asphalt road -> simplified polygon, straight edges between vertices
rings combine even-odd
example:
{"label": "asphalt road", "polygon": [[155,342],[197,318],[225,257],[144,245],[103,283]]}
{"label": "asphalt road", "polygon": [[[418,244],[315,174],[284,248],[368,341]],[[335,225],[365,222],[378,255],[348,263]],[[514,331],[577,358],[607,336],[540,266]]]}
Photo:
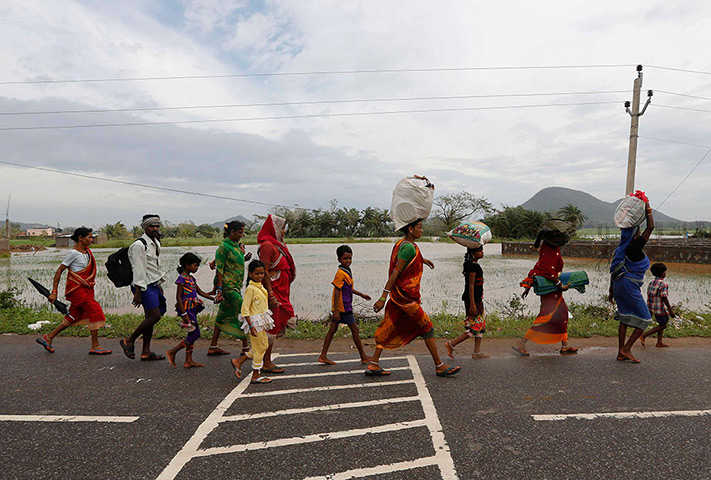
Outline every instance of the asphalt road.
{"label": "asphalt road", "polygon": [[[161,362],[129,361],[115,345],[113,356],[88,356],[86,338],[58,338],[56,354],[47,354],[29,337],[0,335],[0,452],[0,479],[151,479],[158,478],[203,479],[227,478],[250,479],[342,478],[334,475],[343,471],[368,479],[500,478],[510,479],[711,478],[711,412],[697,412],[692,416],[669,415],[646,418],[542,419],[533,415],[639,412],[697,411],[711,409],[711,359],[705,346],[635,351],[643,363],[638,366],[615,361],[613,348],[585,347],[578,356],[560,357],[552,347],[537,347],[533,356],[523,359],[500,349],[488,360],[456,359],[464,369],[460,375],[444,379],[435,377],[429,356],[396,351],[384,354],[382,365],[395,369],[389,378],[365,379],[357,361],[334,366],[292,365],[287,375],[267,385],[248,385],[233,378],[227,357],[204,358],[204,348],[196,350],[196,360],[206,362],[207,368],[187,370]],[[93,422],[24,421],[22,415],[139,418],[129,422]],[[278,363],[301,364],[315,361],[313,356],[289,355]],[[331,358],[355,360],[352,353],[338,353]],[[156,350],[164,350],[173,343],[156,342]]]}

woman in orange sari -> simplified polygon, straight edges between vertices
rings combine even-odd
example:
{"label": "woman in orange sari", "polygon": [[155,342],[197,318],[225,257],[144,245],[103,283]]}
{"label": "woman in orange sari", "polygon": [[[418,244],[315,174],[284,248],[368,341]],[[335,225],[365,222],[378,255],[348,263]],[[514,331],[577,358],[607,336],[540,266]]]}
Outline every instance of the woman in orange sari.
{"label": "woman in orange sari", "polygon": [[560,251],[560,247],[552,246],[545,241],[540,232],[534,245],[539,251],[539,260],[520,285],[525,288],[521,298],[526,298],[533,285],[533,276],[541,276],[547,278],[557,285],[558,291],[541,296],[541,305],[539,313],[532,326],[521,340],[517,340],[516,345],[511,347],[520,355],[525,356],[530,355],[526,348],[526,344],[529,340],[538,344],[549,344],[561,342],[560,354],[574,354],[578,352],[577,348],[568,345],[568,338],[567,329],[569,313],[562,293],[568,290],[568,285],[564,285],[558,277],[563,269],[564,263]]}
{"label": "woman in orange sari", "polygon": [[[434,361],[437,376],[450,376],[460,372],[462,367],[445,365],[440,359],[435,340],[433,324],[421,307],[420,286],[424,264],[433,269],[434,265],[430,260],[424,259],[415,241],[421,237],[423,232],[422,220],[418,220],[400,229],[406,236],[394,245],[391,256],[389,270],[389,277],[381,297],[374,305],[375,312],[379,312],[385,305],[385,316],[375,332],[376,350],[364,374],[371,376],[390,375],[390,371],[383,370],[379,365],[379,359],[384,349],[396,349],[409,343],[417,337],[422,337]],[[385,304],[389,293],[391,299]]]}
{"label": "woman in orange sari", "polygon": [[295,313],[290,301],[290,291],[291,283],[296,279],[296,265],[284,241],[284,237],[286,229],[286,219],[270,214],[265,221],[258,235],[259,247],[258,251],[259,259],[266,265],[266,273],[264,277],[263,284],[268,294],[268,300],[274,322],[274,328],[268,331],[269,346],[265,354],[262,373],[283,374],[285,370],[272,362],[271,355],[275,339],[284,335],[287,325],[295,321]]}
{"label": "woman in orange sari", "polygon": [[65,298],[71,302],[69,313],[60,325],[51,332],[35,340],[50,353],[55,352],[51,342],[59,333],[70,326],[87,325],[90,331],[92,344],[89,354],[96,355],[112,354],[111,350],[100,347],[98,336],[98,330],[103,327],[106,321],[102,308],[94,298],[94,288],[97,271],[97,264],[91,251],[88,247],[93,243],[93,234],[90,228],[81,227],[76,229],[71,238],[75,243],[74,248],[66,255],[64,260],[55,273],[52,291],[48,299],[51,304],[57,299],[58,287],[63,271],[68,270],[65,294]]}

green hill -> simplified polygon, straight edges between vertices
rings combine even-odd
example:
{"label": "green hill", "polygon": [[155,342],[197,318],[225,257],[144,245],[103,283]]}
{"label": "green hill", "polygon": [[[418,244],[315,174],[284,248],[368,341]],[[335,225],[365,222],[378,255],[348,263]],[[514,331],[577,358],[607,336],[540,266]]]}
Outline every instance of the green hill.
{"label": "green hill", "polygon": [[[621,199],[614,202],[606,202],[582,191],[560,187],[549,187],[541,190],[520,206],[527,209],[541,211],[557,212],[560,208],[571,202],[589,217],[583,227],[596,227],[600,225],[614,226],[613,217],[616,208]],[[692,223],[667,216],[660,212],[655,212],[654,216],[657,224],[666,227],[672,227]]]}

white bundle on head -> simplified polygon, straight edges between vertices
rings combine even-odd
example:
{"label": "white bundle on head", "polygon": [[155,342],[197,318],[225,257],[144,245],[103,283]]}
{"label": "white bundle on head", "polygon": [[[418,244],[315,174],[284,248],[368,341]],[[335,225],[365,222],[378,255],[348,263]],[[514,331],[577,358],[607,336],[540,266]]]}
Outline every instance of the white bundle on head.
{"label": "white bundle on head", "polygon": [[144,229],[148,228],[148,227],[156,225],[158,226],[162,226],[162,224],[161,220],[159,216],[153,216],[145,218],[142,222],[140,226]]}

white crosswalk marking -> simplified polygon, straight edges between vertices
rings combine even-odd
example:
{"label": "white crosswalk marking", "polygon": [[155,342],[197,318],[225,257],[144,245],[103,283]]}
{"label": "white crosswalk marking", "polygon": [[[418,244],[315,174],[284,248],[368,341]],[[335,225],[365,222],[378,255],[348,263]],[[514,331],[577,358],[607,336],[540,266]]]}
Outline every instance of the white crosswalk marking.
{"label": "white crosswalk marking", "polygon": [[[386,473],[435,466],[439,468],[442,480],[457,480],[458,476],[433,402],[415,357],[410,355],[399,359],[407,359],[408,366],[390,369],[394,371],[411,371],[413,379],[364,382],[315,387],[293,388],[280,390],[245,392],[249,386],[249,377],[240,382],[205,420],[160,475],[157,480],[173,480],[191,460],[214,456],[315,442],[323,442],[372,434],[387,434],[391,432],[421,428],[421,434],[428,431],[435,451],[435,455],[406,461],[338,472],[324,472],[322,476],[310,477],[306,480],[359,478]],[[221,423],[249,421],[255,419],[328,411],[333,413],[349,409],[400,403],[419,402],[424,413],[423,419],[391,423],[366,428],[346,429],[266,441],[207,448],[200,448],[203,442]],[[413,396],[386,397],[381,399],[312,406],[237,415],[224,415],[237,399],[308,393],[377,388],[385,390],[390,386],[414,385],[418,394]],[[319,366],[311,373],[286,375],[272,378],[281,380],[343,376],[346,380],[357,373],[362,374],[362,370],[322,371],[323,365],[313,362],[300,363],[296,362],[284,366]],[[310,354],[288,354],[280,357],[306,357]]]}

